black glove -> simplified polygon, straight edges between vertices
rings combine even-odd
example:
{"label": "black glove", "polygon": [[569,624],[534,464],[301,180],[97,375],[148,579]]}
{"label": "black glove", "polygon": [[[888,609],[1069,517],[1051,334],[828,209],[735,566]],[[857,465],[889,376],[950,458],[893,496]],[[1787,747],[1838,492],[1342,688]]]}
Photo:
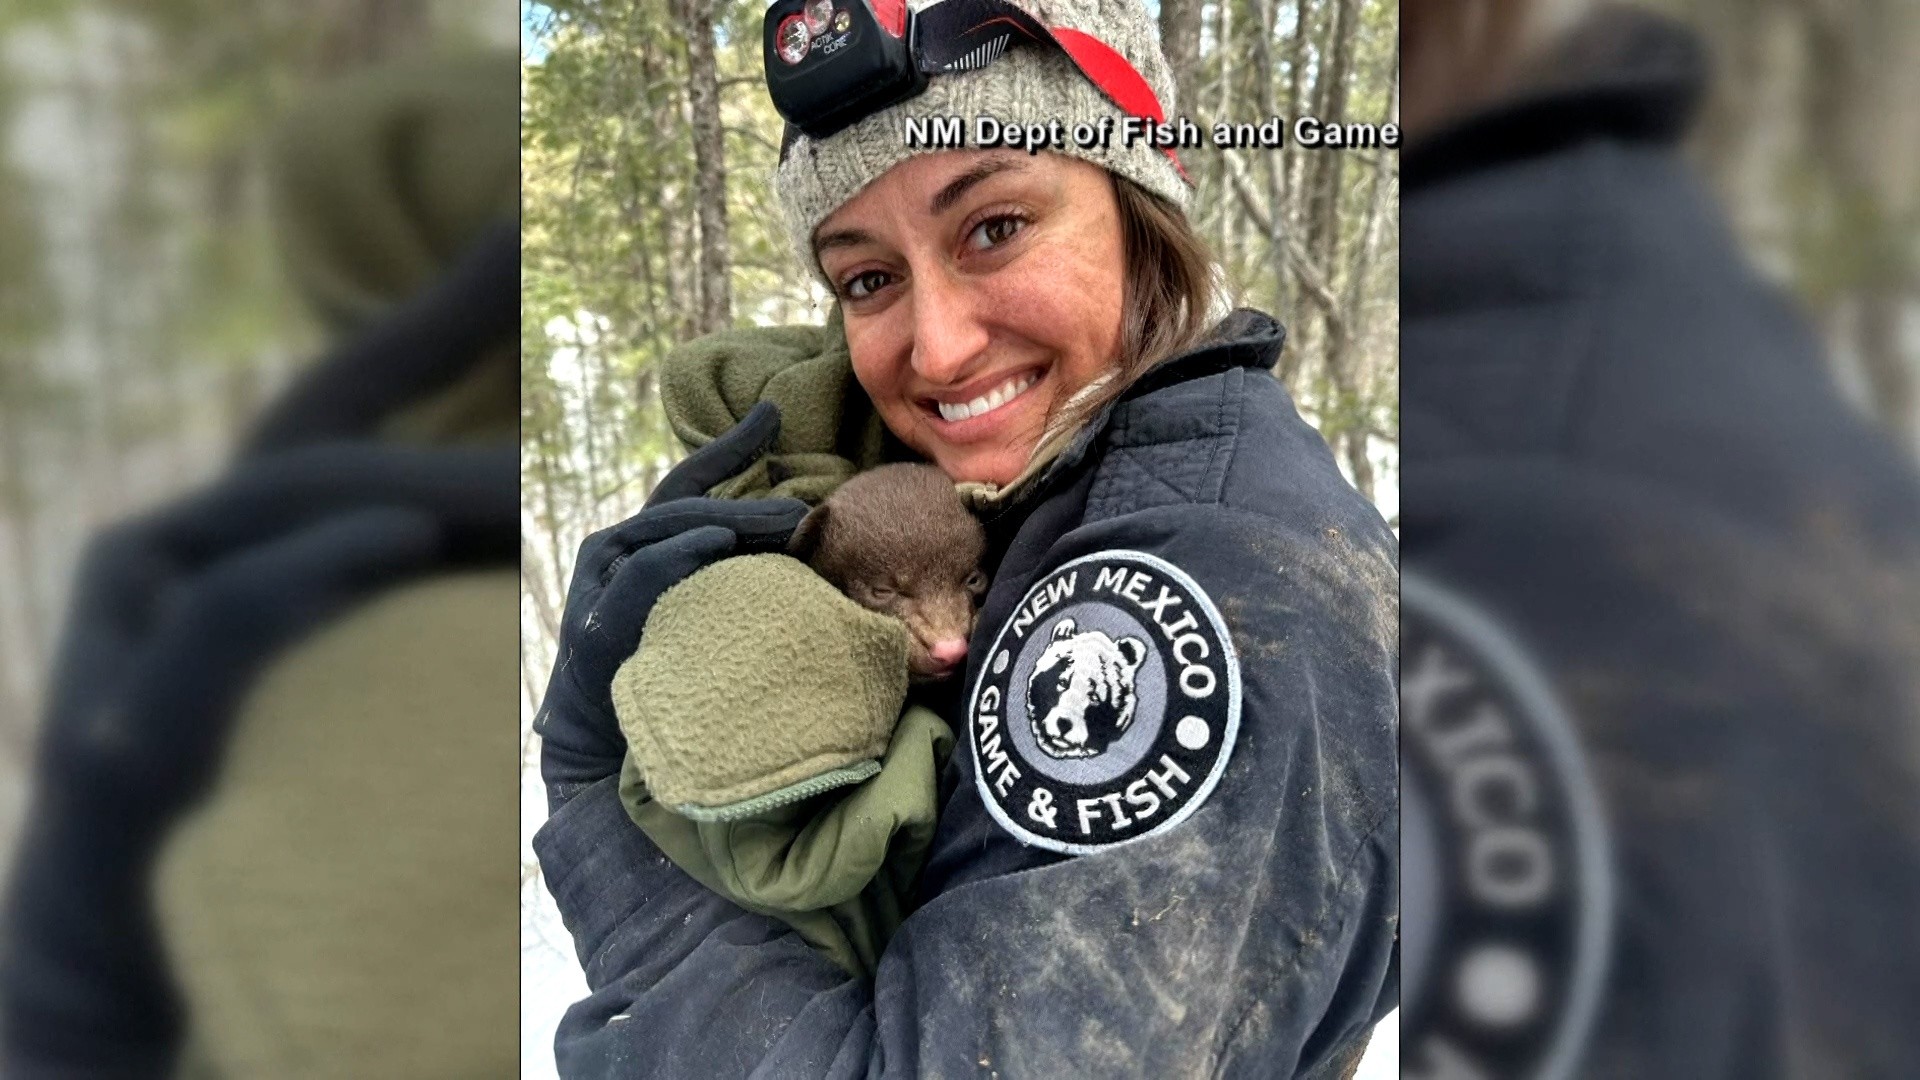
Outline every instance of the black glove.
{"label": "black glove", "polygon": [[615,672],[638,648],[646,619],[659,596],[689,575],[721,559],[738,554],[781,551],[809,507],[792,498],[737,500],[707,498],[702,493],[748,467],[765,452],[779,432],[780,415],[773,403],[760,402],[734,428],[692,454],[663,479],[640,514],[587,538],[580,549],[565,606],[555,664],[534,728],[542,736],[541,772],[548,789],[550,810],[556,810],[582,788],[619,772],[627,748],[613,711],[610,689]]}

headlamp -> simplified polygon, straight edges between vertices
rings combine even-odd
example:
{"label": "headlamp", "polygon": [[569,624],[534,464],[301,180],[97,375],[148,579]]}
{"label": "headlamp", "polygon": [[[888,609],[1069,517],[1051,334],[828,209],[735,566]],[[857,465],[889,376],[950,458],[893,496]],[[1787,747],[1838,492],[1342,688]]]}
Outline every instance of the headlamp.
{"label": "headlamp", "polygon": [[926,79],[913,54],[919,18],[901,0],[778,0],[766,11],[763,39],[768,89],[778,111],[792,125],[812,138],[822,138],[924,89]]}
{"label": "headlamp", "polygon": [[825,138],[874,113],[923,92],[929,76],[984,68],[1017,44],[1037,44],[1061,49],[1088,80],[1127,114],[1160,123],[1166,121],[1160,102],[1148,83],[1120,53],[1090,33],[1065,27],[1047,27],[1025,10],[1005,0],[942,0],[915,12],[902,0],[776,0],[765,14],[763,37],[767,87],[777,110],[789,123],[781,154],[802,133],[814,139]]}

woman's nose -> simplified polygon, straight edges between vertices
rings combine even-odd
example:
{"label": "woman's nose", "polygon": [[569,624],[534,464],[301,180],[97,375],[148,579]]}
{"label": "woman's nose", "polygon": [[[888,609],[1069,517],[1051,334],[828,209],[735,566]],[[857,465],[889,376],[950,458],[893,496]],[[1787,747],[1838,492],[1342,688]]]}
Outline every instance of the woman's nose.
{"label": "woman's nose", "polygon": [[913,305],[914,337],[911,365],[920,377],[936,385],[959,381],[985,349],[990,336],[977,311],[978,298],[970,286],[942,272],[937,271],[915,276],[911,297]]}

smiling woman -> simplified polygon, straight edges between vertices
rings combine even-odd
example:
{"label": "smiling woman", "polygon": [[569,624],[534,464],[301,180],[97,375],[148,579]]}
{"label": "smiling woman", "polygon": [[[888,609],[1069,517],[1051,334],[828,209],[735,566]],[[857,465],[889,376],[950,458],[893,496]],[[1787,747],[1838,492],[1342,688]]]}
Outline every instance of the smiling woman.
{"label": "smiling woman", "polygon": [[1005,151],[955,151],[904,160],[831,215],[814,233],[813,253],[842,306],[854,373],[891,431],[958,481],[1007,484],[1027,468],[1046,432],[1072,429],[1120,392],[1146,366],[1191,345],[1210,306],[1210,277],[1204,250],[1181,215],[1167,212],[1136,184],[1086,162],[1053,154],[1030,155]]}
{"label": "smiling woman", "polygon": [[891,431],[955,479],[1007,484],[1023,471],[1050,418],[1066,401],[1117,366],[1122,345],[1124,245],[1111,180],[1096,166],[1051,154],[1034,157],[1002,151],[972,151],[923,156],[900,163],[832,215],[816,232],[815,251],[841,302],[854,373]]}
{"label": "smiling woman", "polygon": [[[665,362],[661,392],[677,433],[697,451],[638,517],[594,537],[583,550],[540,729],[552,815],[534,843],[595,992],[559,1025],[561,1071],[695,1072],[693,1048],[778,1076],[837,1061],[852,1075],[994,1071],[1013,1076],[1339,1075],[1359,1057],[1372,1027],[1394,1004],[1397,854],[1395,550],[1391,534],[1272,375],[1285,333],[1269,315],[1215,308],[1213,265],[1185,215],[1193,188],[1173,153],[1142,144],[1022,151],[910,147],[909,121],[989,115],[1024,125],[1097,124],[1170,117],[1173,87],[1153,22],[1136,0],[970,1],[963,20],[921,7],[901,39],[928,75],[924,86],[836,126],[793,115],[775,183],[793,246],[836,301],[827,327],[727,331],[688,344]],[[688,595],[718,596],[785,540],[807,506],[851,475],[913,459],[933,463],[960,491],[985,528],[987,586],[960,679],[890,699],[886,746],[848,754],[840,713],[868,706],[887,672],[856,657],[839,681],[814,679],[821,664],[864,652],[825,607],[802,613],[803,577],[686,615]],[[695,660],[678,677],[728,689],[727,715],[753,717],[754,738],[719,733],[696,707],[670,723],[701,754],[757,764],[720,806],[666,807],[649,795],[674,778],[621,766],[627,663],[656,670],[666,653]],[[832,71],[826,56],[801,47],[768,53],[789,79]],[[657,724],[665,696],[641,703]]]}

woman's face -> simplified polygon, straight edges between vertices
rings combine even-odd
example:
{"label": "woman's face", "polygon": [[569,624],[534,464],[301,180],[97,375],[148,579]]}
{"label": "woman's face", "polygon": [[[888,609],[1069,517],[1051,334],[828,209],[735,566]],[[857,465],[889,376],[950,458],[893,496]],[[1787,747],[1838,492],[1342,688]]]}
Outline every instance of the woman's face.
{"label": "woman's face", "polygon": [[829,216],[814,232],[814,253],[841,302],[854,373],[893,433],[957,481],[1009,482],[1020,474],[1053,413],[1077,391],[1118,362],[1121,342],[1124,245],[1112,183],[1099,166],[1054,154],[975,150],[918,155],[898,164]]}

